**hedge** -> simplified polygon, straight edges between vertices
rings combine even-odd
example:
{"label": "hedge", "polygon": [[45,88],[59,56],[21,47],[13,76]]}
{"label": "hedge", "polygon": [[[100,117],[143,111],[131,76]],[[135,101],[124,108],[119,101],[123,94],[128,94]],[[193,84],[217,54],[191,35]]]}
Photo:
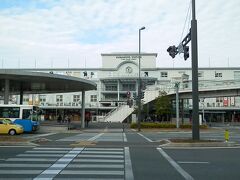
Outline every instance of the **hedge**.
{"label": "hedge", "polygon": [[[141,128],[176,128],[176,124],[168,123],[154,123],[144,122],[142,123],[141,124]],[[184,124],[179,126],[181,127],[179,128],[186,129],[191,129],[192,127],[192,125],[190,124]],[[137,123],[133,123],[129,126],[132,128],[137,128],[138,126],[138,124]],[[200,125],[200,128],[203,129],[207,128],[207,125]]]}

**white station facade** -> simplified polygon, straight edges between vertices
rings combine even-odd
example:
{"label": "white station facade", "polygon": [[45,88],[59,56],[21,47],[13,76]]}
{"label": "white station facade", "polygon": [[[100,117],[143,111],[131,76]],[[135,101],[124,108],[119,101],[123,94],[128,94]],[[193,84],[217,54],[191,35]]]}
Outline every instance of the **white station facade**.
{"label": "white station facade", "polygon": [[[138,53],[110,53],[106,54],[101,54],[102,58],[102,68],[74,68],[28,69],[21,69],[27,71],[34,71],[48,73],[67,75],[90,80],[97,84],[97,90],[87,91],[85,95],[85,107],[87,112],[93,121],[103,121],[105,116],[111,111],[112,111],[127,103],[127,93],[131,93],[131,98],[136,91],[137,93],[139,71],[138,60]],[[79,120],[79,109],[81,109],[81,92],[75,92],[73,93],[42,94],[24,95],[23,100],[23,104],[35,104],[41,106],[45,112],[44,120],[53,120],[60,114],[73,114],[73,120]],[[141,53],[141,72],[140,76],[146,87],[159,87],[159,85],[166,85],[176,81],[182,82],[185,81],[191,81],[192,77],[191,68],[161,68],[156,66],[156,61],[157,53]],[[206,120],[210,119],[217,122],[240,121],[240,115],[238,118],[240,103],[240,98],[236,96],[232,97],[225,97],[224,95],[221,97],[216,97],[204,99],[204,101],[200,102],[200,112],[204,107]],[[199,75],[199,82],[208,81],[224,81],[233,80],[240,81],[240,68],[234,67],[219,68],[215,67],[208,67],[206,68],[199,68],[198,77]],[[191,108],[191,100],[185,100],[182,105],[183,116],[185,118],[189,118],[189,112]],[[12,96],[10,99],[10,103],[19,103],[19,96]],[[151,109],[148,113],[152,113]]]}

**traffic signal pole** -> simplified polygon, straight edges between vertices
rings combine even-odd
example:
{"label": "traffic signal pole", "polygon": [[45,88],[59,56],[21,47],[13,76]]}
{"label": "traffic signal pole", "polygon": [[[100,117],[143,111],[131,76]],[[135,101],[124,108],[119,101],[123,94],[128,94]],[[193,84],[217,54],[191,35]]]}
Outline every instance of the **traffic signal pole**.
{"label": "traffic signal pole", "polygon": [[199,102],[198,83],[198,56],[197,37],[197,23],[195,9],[195,0],[192,0],[192,11],[191,30],[191,43],[192,61],[192,99],[193,103],[192,110],[192,139],[194,140],[198,140],[200,139],[199,126]]}
{"label": "traffic signal pole", "polygon": [[192,70],[192,139],[195,140],[200,140],[199,125],[199,102],[198,81],[198,53],[197,32],[197,24],[195,8],[195,0],[192,0],[192,12],[191,29],[190,31],[177,48],[175,45],[171,46],[167,49],[167,51],[172,58],[175,58],[176,53],[177,54],[184,53],[184,60],[187,60],[189,56],[189,49],[187,45],[191,40]]}

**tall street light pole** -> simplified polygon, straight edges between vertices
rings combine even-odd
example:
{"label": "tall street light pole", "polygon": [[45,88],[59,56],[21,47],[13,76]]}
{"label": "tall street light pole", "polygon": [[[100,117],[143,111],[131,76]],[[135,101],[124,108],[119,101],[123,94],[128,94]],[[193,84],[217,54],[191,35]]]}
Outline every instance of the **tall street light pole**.
{"label": "tall street light pole", "polygon": [[139,30],[139,52],[138,56],[139,60],[139,70],[138,85],[138,99],[137,97],[138,101],[138,131],[142,130],[141,129],[140,125],[141,126],[140,122],[141,124],[141,92],[142,94],[141,87],[141,76],[140,78],[141,72],[141,61],[140,63],[141,56],[141,31],[145,29],[145,27],[141,27]]}
{"label": "tall street light pole", "polygon": [[199,127],[199,102],[198,83],[198,56],[197,37],[197,24],[195,8],[195,0],[192,0],[192,11],[191,30],[191,35],[192,61],[192,99],[193,103],[192,116],[192,139],[195,140],[200,140]]}

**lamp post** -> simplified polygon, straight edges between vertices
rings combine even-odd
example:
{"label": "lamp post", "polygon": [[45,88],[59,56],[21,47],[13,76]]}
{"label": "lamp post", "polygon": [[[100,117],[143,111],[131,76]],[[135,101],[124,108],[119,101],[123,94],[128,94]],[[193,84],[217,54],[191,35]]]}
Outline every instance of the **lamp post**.
{"label": "lamp post", "polygon": [[138,99],[137,97],[138,103],[138,131],[140,131],[140,127],[141,115],[141,92],[142,94],[141,87],[141,76],[140,78],[141,72],[141,65],[140,61],[141,55],[141,31],[145,29],[145,27],[141,27],[139,30],[139,52],[138,56],[139,60],[139,70],[138,85]]}

